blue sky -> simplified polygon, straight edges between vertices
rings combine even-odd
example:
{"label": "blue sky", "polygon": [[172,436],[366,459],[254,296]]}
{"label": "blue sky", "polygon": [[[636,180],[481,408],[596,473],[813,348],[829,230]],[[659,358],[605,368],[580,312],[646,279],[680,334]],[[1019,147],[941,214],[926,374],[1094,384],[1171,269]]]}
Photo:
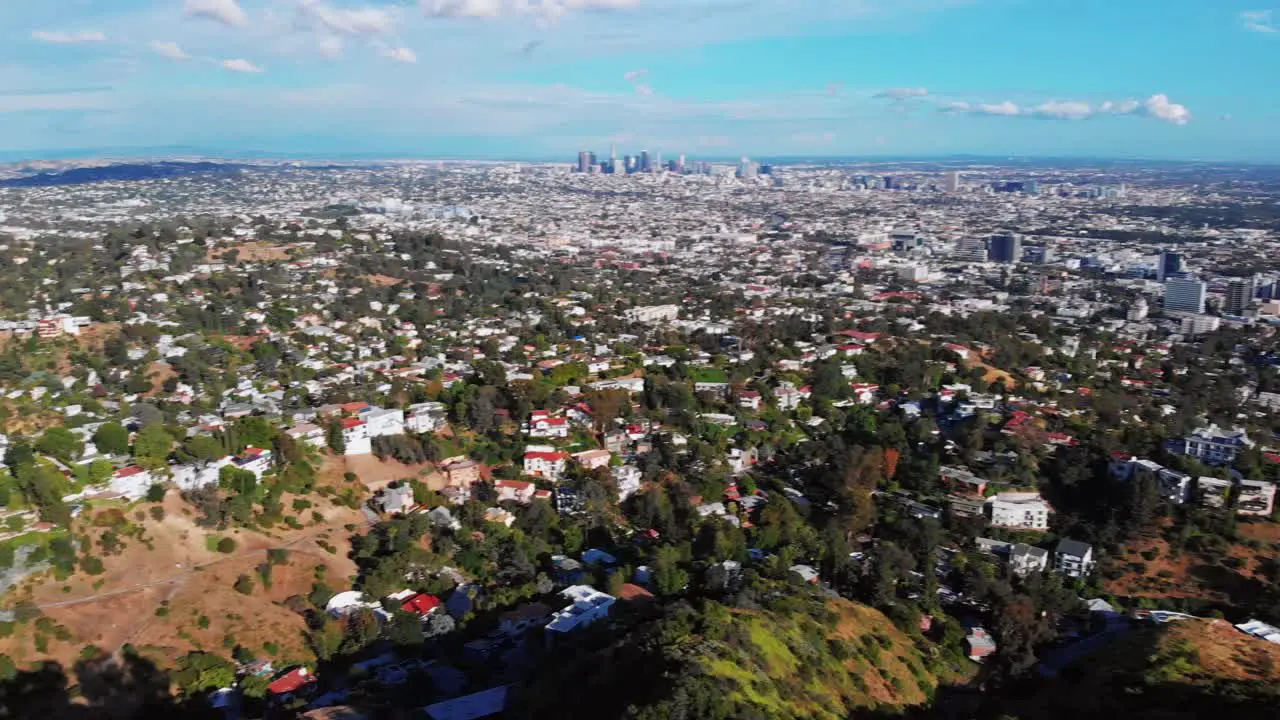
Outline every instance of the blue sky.
{"label": "blue sky", "polygon": [[1078,155],[1280,162],[1280,0],[1175,0],[43,0],[0,4],[0,155],[11,157],[184,148],[213,153],[263,152],[328,156],[566,157],[581,148],[660,151],[698,156]]}

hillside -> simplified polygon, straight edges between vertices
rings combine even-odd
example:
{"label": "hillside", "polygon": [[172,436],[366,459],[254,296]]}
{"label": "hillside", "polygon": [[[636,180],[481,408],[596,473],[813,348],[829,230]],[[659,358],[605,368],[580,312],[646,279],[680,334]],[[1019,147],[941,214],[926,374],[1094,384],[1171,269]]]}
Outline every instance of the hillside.
{"label": "hillside", "polygon": [[1020,718],[1075,718],[1100,715],[1176,720],[1210,717],[1280,718],[1280,646],[1243,634],[1223,620],[1191,620],[1135,631],[1074,670],[1064,672],[1058,682],[1035,685],[1032,692],[1012,700],[1006,712]]}
{"label": "hillside", "polygon": [[[557,663],[525,688],[518,716],[671,718],[846,718],[854,710],[899,710],[928,704],[940,682],[922,648],[934,651],[926,641],[913,641],[877,610],[847,602],[791,598],[774,602],[769,609],[743,610],[708,602],[696,609],[686,606],[671,607],[662,619],[642,624],[626,637],[590,654],[566,653],[566,663]],[[569,707],[562,701],[570,685],[590,695]]]}

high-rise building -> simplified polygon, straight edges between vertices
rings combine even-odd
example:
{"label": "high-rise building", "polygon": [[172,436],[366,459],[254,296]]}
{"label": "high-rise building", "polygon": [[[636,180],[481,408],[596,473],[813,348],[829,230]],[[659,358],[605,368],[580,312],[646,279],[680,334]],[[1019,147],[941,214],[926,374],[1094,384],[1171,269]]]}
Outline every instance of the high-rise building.
{"label": "high-rise building", "polygon": [[979,237],[965,237],[960,240],[957,245],[957,254],[959,259],[971,262],[986,262],[988,259],[988,248],[986,239]]}
{"label": "high-rise building", "polygon": [[962,176],[960,172],[953,171],[946,174],[944,188],[946,192],[953,193],[958,192],[961,186]]}
{"label": "high-rise building", "polygon": [[737,172],[737,177],[744,179],[751,179],[756,177],[759,168],[758,164],[753,162],[748,158],[744,156],[740,160],[739,166]]}
{"label": "high-rise building", "polygon": [[1168,277],[1164,284],[1165,291],[1164,309],[1168,311],[1200,314],[1204,313],[1207,287],[1206,283],[1194,277],[1186,276]]}
{"label": "high-rise building", "polygon": [[1161,252],[1158,262],[1157,269],[1157,280],[1164,283],[1168,278],[1177,274],[1183,272],[1183,259],[1180,254],[1172,252],[1166,250]]}
{"label": "high-rise building", "polygon": [[1056,258],[1054,249],[1051,245],[1045,244],[1043,245],[1033,245],[1024,247],[1022,261],[1034,264],[1048,264],[1053,263]]}
{"label": "high-rise building", "polygon": [[1253,278],[1233,278],[1228,283],[1224,307],[1225,314],[1238,316],[1243,315],[1252,305],[1255,290]]}
{"label": "high-rise building", "polygon": [[576,170],[580,173],[586,173],[590,172],[591,162],[591,153],[587,151],[580,151],[578,154],[577,166]]}
{"label": "high-rise building", "polygon": [[675,169],[677,173],[683,174],[685,172],[686,160],[686,156],[683,154],[679,155],[675,165]]}
{"label": "high-rise building", "polygon": [[1023,192],[1029,195],[1038,195],[1040,191],[1038,181],[1034,180],[1029,180],[1022,182]]}
{"label": "high-rise building", "polygon": [[641,152],[639,164],[639,172],[644,173],[649,173],[653,171],[652,158],[648,150],[642,150]]}
{"label": "high-rise building", "polygon": [[1021,236],[1013,233],[1003,233],[990,236],[988,246],[991,261],[1003,263],[1016,263],[1021,260],[1022,254]]}

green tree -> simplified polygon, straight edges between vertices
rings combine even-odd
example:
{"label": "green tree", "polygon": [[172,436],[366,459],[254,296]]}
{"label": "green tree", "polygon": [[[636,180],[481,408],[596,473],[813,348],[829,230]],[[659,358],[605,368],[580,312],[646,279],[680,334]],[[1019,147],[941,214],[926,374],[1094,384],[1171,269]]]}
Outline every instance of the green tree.
{"label": "green tree", "polygon": [[163,426],[157,424],[149,426],[140,431],[135,439],[134,454],[141,459],[146,459],[162,463],[168,456],[173,446],[173,438]]}
{"label": "green tree", "polygon": [[78,459],[84,453],[84,444],[79,437],[64,427],[53,427],[45,431],[36,443],[35,447],[38,452],[55,458],[65,463],[69,463]]}
{"label": "green tree", "polygon": [[395,646],[404,648],[422,646],[424,639],[422,622],[419,616],[402,610],[396,610],[388,626],[387,637]]}
{"label": "green tree", "polygon": [[335,453],[340,454],[344,454],[346,449],[342,424],[340,420],[334,419],[326,426],[326,441],[329,448]]}
{"label": "green tree", "polygon": [[254,590],[254,584],[252,578],[246,574],[240,574],[233,586],[238,593],[245,595],[252,595]]}
{"label": "green tree", "polygon": [[172,676],[174,681],[187,696],[234,685],[236,678],[236,667],[230,661],[209,653],[191,652],[179,660],[177,668]]}
{"label": "green tree", "polygon": [[99,452],[108,455],[123,455],[129,453],[129,433],[119,422],[107,422],[100,426],[92,436],[92,441]]}
{"label": "green tree", "polygon": [[690,578],[689,574],[681,565],[681,554],[679,549],[673,546],[663,546],[658,550],[653,569],[653,576],[656,587],[661,595],[671,595],[682,591],[688,584]]}

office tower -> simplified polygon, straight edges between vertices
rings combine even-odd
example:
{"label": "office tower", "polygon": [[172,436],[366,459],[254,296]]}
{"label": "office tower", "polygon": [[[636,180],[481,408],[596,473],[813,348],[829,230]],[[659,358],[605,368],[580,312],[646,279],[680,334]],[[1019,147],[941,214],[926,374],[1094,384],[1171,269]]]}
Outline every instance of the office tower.
{"label": "office tower", "polygon": [[1166,250],[1161,252],[1157,267],[1157,280],[1164,283],[1168,278],[1177,274],[1183,272],[1183,259],[1180,254],[1172,252]]}
{"label": "office tower", "polygon": [[625,174],[630,174],[636,171],[637,164],[636,157],[628,155],[624,157],[623,163],[623,170]]}
{"label": "office tower", "polygon": [[611,172],[616,172],[618,160],[617,148],[616,143],[612,143],[610,150],[610,162]]}
{"label": "office tower", "polygon": [[1167,311],[1193,313],[1200,314],[1204,312],[1206,295],[1206,283],[1194,277],[1182,276],[1178,277],[1169,277],[1164,284],[1165,289],[1164,308]]}
{"label": "office tower", "polygon": [[894,180],[893,176],[883,176],[883,187],[886,189],[894,189]]}
{"label": "office tower", "polygon": [[644,173],[652,172],[652,159],[648,150],[642,150],[639,163],[639,172]]}
{"label": "office tower", "polygon": [[1040,190],[1038,181],[1034,180],[1023,181],[1022,186],[1023,192],[1030,195],[1038,195]]}
{"label": "office tower", "polygon": [[593,152],[589,152],[588,155],[588,171],[593,173],[599,170],[597,155]]}
{"label": "office tower", "polygon": [[1224,310],[1227,315],[1241,316],[1251,307],[1255,289],[1253,278],[1236,278],[1229,281],[1227,289]]}
{"label": "office tower", "polygon": [[991,261],[1003,263],[1016,263],[1020,261],[1022,256],[1021,241],[1021,236],[1010,233],[991,235],[988,245]]}
{"label": "office tower", "polygon": [[1053,247],[1049,245],[1034,245],[1024,247],[1022,261],[1034,264],[1051,264],[1056,258]]}
{"label": "office tower", "polygon": [[961,186],[962,176],[961,172],[953,172],[946,173],[944,187],[946,192],[953,193],[958,192]]}
{"label": "office tower", "polygon": [[577,172],[584,173],[590,172],[591,158],[591,154],[587,151],[580,151],[578,155],[577,168]]}
{"label": "office tower", "polygon": [[988,248],[986,239],[978,237],[967,237],[961,239],[957,246],[959,259],[971,262],[986,262],[988,258]]}
{"label": "office tower", "polygon": [[753,162],[745,156],[741,158],[737,173],[737,177],[744,179],[751,179],[756,177],[759,168],[758,164]]}
{"label": "office tower", "polygon": [[676,162],[676,172],[683,174],[685,171],[686,161],[686,157],[684,154],[680,154]]}

